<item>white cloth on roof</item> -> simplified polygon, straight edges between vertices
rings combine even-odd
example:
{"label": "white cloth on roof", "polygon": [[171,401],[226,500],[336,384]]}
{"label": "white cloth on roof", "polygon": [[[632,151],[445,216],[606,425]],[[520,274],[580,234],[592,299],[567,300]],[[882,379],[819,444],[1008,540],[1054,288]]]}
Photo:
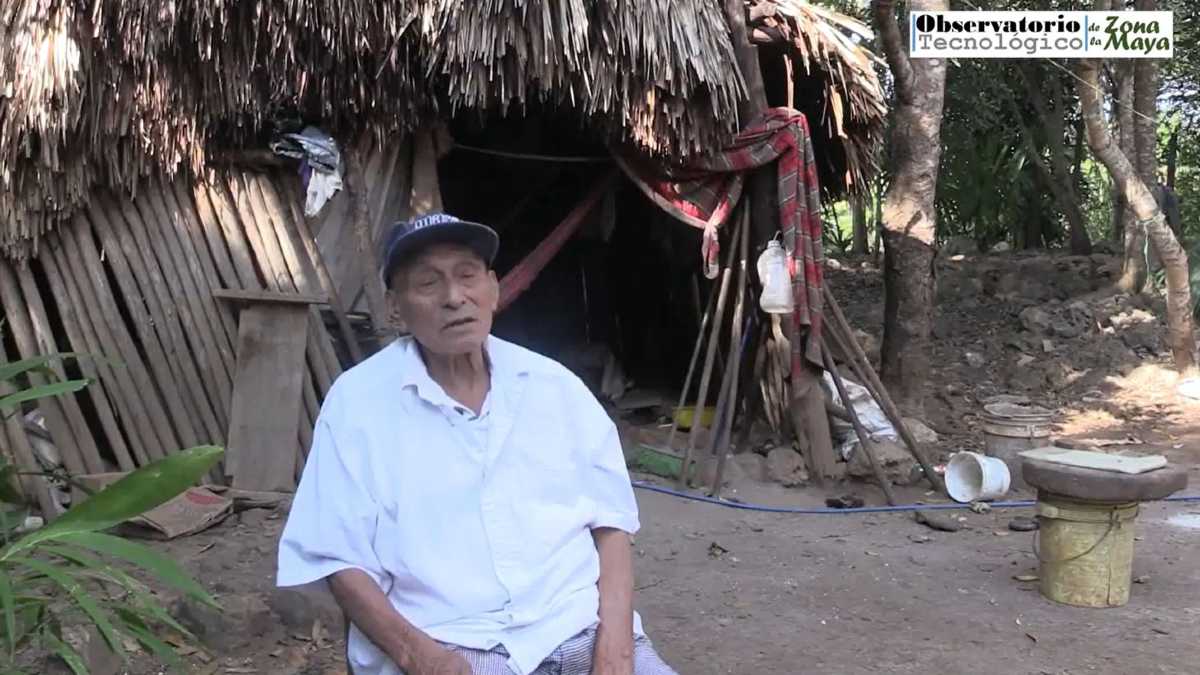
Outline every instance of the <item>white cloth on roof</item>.
{"label": "white cloth on roof", "polygon": [[[280,587],[310,583],[350,567],[364,570],[379,584],[398,613],[436,640],[482,650],[502,645],[511,656],[509,664],[517,675],[530,674],[557,646],[597,621],[599,558],[589,529],[609,526],[634,534],[639,526],[637,508],[615,425],[577,376],[554,361],[491,336],[485,343],[491,367],[491,387],[480,416],[455,401],[429,376],[413,338],[402,338],[339,377],[325,400],[314,431],[313,445],[280,543],[277,580]],[[348,645],[349,660],[356,675],[399,675],[398,667],[354,627]],[[634,616],[635,633],[642,634],[639,616]]]}

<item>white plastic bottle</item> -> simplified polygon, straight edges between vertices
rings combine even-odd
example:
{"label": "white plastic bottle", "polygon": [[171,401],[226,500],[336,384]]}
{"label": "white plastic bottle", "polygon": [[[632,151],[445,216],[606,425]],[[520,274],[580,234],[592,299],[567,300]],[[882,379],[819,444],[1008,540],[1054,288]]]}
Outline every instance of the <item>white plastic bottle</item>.
{"label": "white plastic bottle", "polygon": [[760,306],[766,313],[781,314],[790,314],[793,310],[793,302],[791,281],[788,269],[787,254],[778,240],[772,240],[757,261],[757,270],[764,289],[760,299]]}

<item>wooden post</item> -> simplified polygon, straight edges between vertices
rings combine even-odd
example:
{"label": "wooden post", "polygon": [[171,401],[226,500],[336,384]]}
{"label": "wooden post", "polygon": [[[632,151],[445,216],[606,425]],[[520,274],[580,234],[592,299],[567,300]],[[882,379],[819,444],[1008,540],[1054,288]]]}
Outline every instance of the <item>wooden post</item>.
{"label": "wooden post", "polygon": [[295,488],[297,428],[303,403],[304,357],[308,334],[309,305],[324,302],[323,298],[257,291],[235,291],[217,290],[214,296],[244,304],[239,321],[239,344],[225,470],[233,488],[262,491],[289,491]]}

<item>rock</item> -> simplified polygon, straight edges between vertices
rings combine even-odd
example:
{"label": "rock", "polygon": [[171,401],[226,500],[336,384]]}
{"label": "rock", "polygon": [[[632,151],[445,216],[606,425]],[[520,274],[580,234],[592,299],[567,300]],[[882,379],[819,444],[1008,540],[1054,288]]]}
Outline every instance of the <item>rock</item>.
{"label": "rock", "polygon": [[995,285],[995,295],[1019,295],[1023,285],[1023,278],[1021,274],[1017,272],[1009,272],[999,277]]}
{"label": "rock", "polygon": [[1152,354],[1162,351],[1162,338],[1160,328],[1154,323],[1141,323],[1125,328],[1119,332],[1121,340],[1126,346],[1135,351],[1142,351]]}
{"label": "rock", "polygon": [[953,336],[957,332],[959,325],[959,318],[939,313],[934,318],[932,329],[933,336],[939,339],[947,339]]}
{"label": "rock", "polygon": [[1043,334],[1051,332],[1054,325],[1054,319],[1049,313],[1038,307],[1028,307],[1019,313],[1019,319],[1023,327],[1028,331],[1039,334]]}
{"label": "rock", "polygon": [[808,481],[808,474],[802,456],[797,452],[785,446],[771,450],[766,459],[766,476],[768,480],[788,486],[797,485]]}
{"label": "rock", "polygon": [[[729,486],[741,482],[745,477],[740,466],[733,455],[727,455],[722,480],[722,486]],[[713,455],[704,459],[699,466],[699,478],[703,485],[712,486],[715,480],[718,463],[718,458]]]}
{"label": "rock", "polygon": [[325,585],[320,583],[313,583],[302,586],[272,589],[267,598],[266,603],[269,608],[287,628],[304,632],[310,630],[315,621],[319,619],[325,628],[336,633],[342,629],[343,616],[340,608]]}
{"label": "rock", "polygon": [[869,359],[872,359],[880,353],[880,344],[874,335],[860,329],[854,329],[854,335],[856,340]]}
{"label": "rock", "polygon": [[1000,253],[1007,252],[1011,251],[1011,246],[1007,241],[1003,241],[998,243],[991,248],[991,253]]}
{"label": "rock", "polygon": [[827,257],[825,261],[827,268],[833,270],[840,270],[844,268],[843,264],[835,258],[831,257]]}
{"label": "rock", "polygon": [[981,354],[974,352],[969,352],[969,351],[964,354],[964,359],[969,366],[973,368],[983,368],[986,364],[986,359]]}
{"label": "rock", "polygon": [[920,444],[933,444],[938,442],[939,438],[938,434],[925,423],[921,420],[909,417],[902,418],[903,423],[916,442]]}
{"label": "rock", "polygon": [[1052,299],[1057,295],[1049,279],[1031,271],[1022,272],[1019,285],[1016,291],[1019,296],[1032,301],[1043,302]]}
{"label": "rock", "polygon": [[224,651],[235,647],[244,636],[240,635],[240,631],[234,629],[231,621],[223,612],[186,598],[179,598],[170,608],[171,615],[184,627],[196,636],[202,643],[211,648]]}
{"label": "rock", "polygon": [[[117,675],[125,670],[123,661],[107,644],[96,628],[87,626],[67,626],[62,629],[63,639],[82,659],[86,671],[90,675]],[[48,675],[69,675],[73,671],[57,657],[51,657],[42,672]]]}
{"label": "rock", "polygon": [[734,462],[739,466],[742,473],[746,478],[756,481],[763,481],[767,480],[767,466],[765,457],[755,452],[746,452],[734,456]]}
{"label": "rock", "polygon": [[1093,291],[1095,285],[1092,281],[1085,277],[1073,274],[1059,276],[1057,284],[1058,293],[1059,297],[1066,299],[1085,294]]}
{"label": "rock", "polygon": [[[910,484],[913,480],[917,463],[911,454],[902,444],[886,439],[874,442],[875,454],[886,476],[893,484],[904,485]],[[874,475],[865,451],[860,446],[854,450],[846,473],[852,477],[864,480],[874,480]]]}
{"label": "rock", "polygon": [[1028,366],[1036,360],[1035,357],[1031,356],[1027,354],[1022,354],[1017,361],[1017,367],[1022,368]]}
{"label": "rock", "polygon": [[1007,381],[1010,388],[1018,390],[1036,390],[1042,388],[1045,384],[1045,373],[1028,367],[1013,368],[1008,374]]}

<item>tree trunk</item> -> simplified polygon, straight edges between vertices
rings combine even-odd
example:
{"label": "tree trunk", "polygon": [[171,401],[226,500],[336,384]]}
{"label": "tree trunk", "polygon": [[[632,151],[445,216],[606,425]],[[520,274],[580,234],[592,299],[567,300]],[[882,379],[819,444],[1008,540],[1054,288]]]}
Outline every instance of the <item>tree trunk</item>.
{"label": "tree trunk", "polygon": [[857,255],[865,255],[869,253],[869,236],[866,213],[866,195],[852,194],[849,199],[851,209],[853,234],[852,252]]}
{"label": "tree trunk", "polygon": [[[942,59],[909,59],[895,14],[894,0],[875,0],[873,4],[875,21],[895,84],[896,100],[892,138],[892,178],[883,209],[884,239],[885,322],[881,358],[881,378],[900,408],[913,416],[923,414],[925,385],[930,365],[928,344],[933,312],[934,290],[934,242],[936,223],[935,197],[941,148],[940,135],[947,63]],[[909,11],[947,11],[948,0],[911,0]]]}
{"label": "tree trunk", "polygon": [[[1113,202],[1115,206],[1119,204],[1124,257],[1122,275],[1117,284],[1118,289],[1127,293],[1142,293],[1148,277],[1144,252],[1145,242],[1145,228],[1139,227],[1127,193],[1114,176],[1114,188],[1119,199]],[[1137,161],[1137,135],[1135,91],[1136,85],[1135,63],[1122,63],[1120,67],[1119,92],[1121,103],[1118,112],[1118,121],[1120,136],[1120,149],[1125,158]]]}
{"label": "tree trunk", "polygon": [[1166,186],[1172,190],[1176,188],[1177,161],[1178,155],[1178,140],[1179,129],[1177,127],[1173,129],[1169,138],[1166,153]]}
{"label": "tree trunk", "polygon": [[1081,60],[1075,67],[1081,82],[1077,88],[1088,133],[1089,144],[1094,154],[1105,166],[1124,194],[1140,225],[1144,227],[1166,270],[1168,336],[1177,369],[1182,377],[1193,376],[1196,370],[1187,255],[1169,228],[1151,192],[1127,157],[1114,142],[1104,122],[1098,90],[1098,63],[1093,60]]}

